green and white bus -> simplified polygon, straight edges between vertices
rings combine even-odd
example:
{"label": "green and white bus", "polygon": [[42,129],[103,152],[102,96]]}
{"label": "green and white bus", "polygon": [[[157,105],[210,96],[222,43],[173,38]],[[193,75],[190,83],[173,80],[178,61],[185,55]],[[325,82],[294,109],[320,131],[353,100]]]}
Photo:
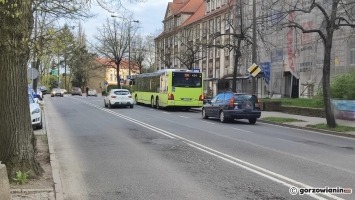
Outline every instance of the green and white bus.
{"label": "green and white bus", "polygon": [[162,70],[152,73],[139,74],[134,76],[132,80],[132,94],[137,104],[144,104],[151,105],[151,107],[158,108],[162,107],[167,108],[167,107],[176,108],[189,109],[193,107],[202,107],[204,95],[203,91],[203,80],[202,73],[189,70],[175,69],[165,69],[167,70]]}

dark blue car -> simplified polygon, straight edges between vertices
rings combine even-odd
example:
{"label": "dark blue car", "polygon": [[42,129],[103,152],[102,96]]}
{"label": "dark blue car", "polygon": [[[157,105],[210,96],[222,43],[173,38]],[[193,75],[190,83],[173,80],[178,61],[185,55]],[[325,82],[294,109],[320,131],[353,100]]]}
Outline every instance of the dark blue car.
{"label": "dark blue car", "polygon": [[240,93],[224,92],[219,94],[214,97],[203,106],[202,111],[202,119],[206,119],[210,117],[217,118],[223,123],[228,121],[232,121],[235,119],[248,119],[250,124],[255,124],[257,120],[261,115],[260,102],[258,98],[254,95],[245,93]]}

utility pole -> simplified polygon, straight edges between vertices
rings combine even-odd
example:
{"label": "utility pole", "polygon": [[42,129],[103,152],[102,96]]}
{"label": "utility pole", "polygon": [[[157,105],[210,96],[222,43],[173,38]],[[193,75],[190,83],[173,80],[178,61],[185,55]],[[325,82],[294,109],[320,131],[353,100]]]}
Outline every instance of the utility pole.
{"label": "utility pole", "polygon": [[[128,44],[129,42],[128,51],[128,63],[129,75],[129,79],[131,79],[131,22],[129,23],[128,32]],[[140,23],[139,22],[138,20],[132,20],[132,22],[136,23]]]}
{"label": "utility pole", "polygon": [[[257,44],[256,31],[256,0],[253,0],[253,15],[252,24],[253,28],[252,37],[252,62],[256,64],[257,64],[257,59],[256,48]],[[256,94],[257,96],[257,91],[258,91],[256,82],[256,78],[254,76],[252,79],[252,94]]]}

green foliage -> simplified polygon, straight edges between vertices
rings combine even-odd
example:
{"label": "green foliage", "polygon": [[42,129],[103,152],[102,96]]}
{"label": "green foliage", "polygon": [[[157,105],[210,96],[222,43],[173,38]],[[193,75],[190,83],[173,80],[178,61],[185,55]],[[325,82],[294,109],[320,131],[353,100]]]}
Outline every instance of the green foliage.
{"label": "green foliage", "polygon": [[305,122],[302,120],[292,118],[288,118],[276,117],[264,117],[266,118],[261,118],[264,120],[274,122],[282,123],[297,122]]}
{"label": "green foliage", "polygon": [[329,130],[331,131],[342,132],[346,132],[355,131],[355,127],[351,127],[347,126],[338,125],[334,128],[329,128],[327,124],[321,123],[323,124],[307,125],[307,127],[309,127],[319,129]]}
{"label": "green foliage", "polygon": [[28,182],[29,172],[22,172],[20,169],[17,173],[16,171],[16,177],[12,179],[18,183],[16,184],[20,184],[22,185]]}
{"label": "green foliage", "polygon": [[266,98],[262,99],[262,102],[268,102],[277,101],[281,101],[281,105],[288,106],[294,106],[312,108],[323,108],[324,106],[323,97],[321,96],[317,96],[311,99],[301,98],[288,98],[272,99]]}
{"label": "green foliage", "polygon": [[351,72],[353,73],[343,74],[338,76],[333,79],[331,83],[331,97],[334,99],[355,100],[355,89],[354,91],[355,85],[355,71]]}

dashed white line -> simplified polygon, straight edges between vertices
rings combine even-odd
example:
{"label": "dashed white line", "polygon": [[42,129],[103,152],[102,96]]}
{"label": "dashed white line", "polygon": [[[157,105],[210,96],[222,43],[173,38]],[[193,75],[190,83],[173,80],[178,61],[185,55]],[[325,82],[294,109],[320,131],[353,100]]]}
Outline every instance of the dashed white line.
{"label": "dashed white line", "polygon": [[190,118],[188,117],[179,115],[179,117],[186,118]]}
{"label": "dashed white line", "polygon": [[245,132],[253,133],[253,132],[241,129],[235,128],[233,128],[233,129]]}

